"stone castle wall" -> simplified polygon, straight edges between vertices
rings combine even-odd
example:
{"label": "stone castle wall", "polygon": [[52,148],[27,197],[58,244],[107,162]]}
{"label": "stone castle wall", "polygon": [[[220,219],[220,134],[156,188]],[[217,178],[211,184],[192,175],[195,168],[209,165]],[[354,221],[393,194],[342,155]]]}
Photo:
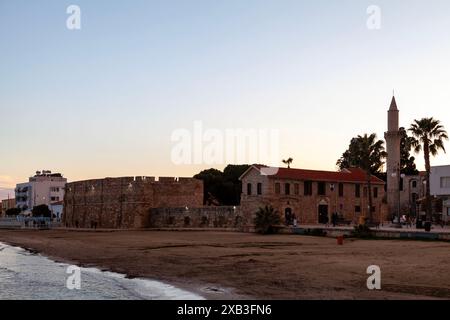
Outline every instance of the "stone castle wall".
{"label": "stone castle wall", "polygon": [[191,178],[176,178],[162,177],[157,180],[153,177],[124,177],[120,178],[111,178],[81,181],[66,184],[64,203],[63,224],[68,227],[93,228],[139,228],[148,226],[150,222],[150,212],[153,208],[176,207],[201,207],[203,203],[203,181]]}
{"label": "stone castle wall", "polygon": [[235,228],[240,229],[247,223],[245,222],[241,212],[240,207],[201,207],[197,208],[159,208],[151,209],[150,218],[148,227],[159,228],[168,228],[172,227],[181,228]]}

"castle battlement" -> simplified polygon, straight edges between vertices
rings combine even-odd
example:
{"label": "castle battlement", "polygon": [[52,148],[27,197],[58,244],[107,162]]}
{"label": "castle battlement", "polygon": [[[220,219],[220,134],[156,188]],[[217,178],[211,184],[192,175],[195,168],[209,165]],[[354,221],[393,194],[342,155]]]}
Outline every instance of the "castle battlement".
{"label": "castle battlement", "polygon": [[109,185],[122,185],[126,186],[132,184],[130,185],[136,186],[144,184],[165,184],[163,185],[172,184],[197,184],[200,180],[194,178],[186,177],[159,177],[139,176],[134,177],[119,177],[113,178],[109,177],[101,179],[93,179],[77,181],[71,182],[66,184],[66,190],[70,192],[73,188],[77,187],[86,186]]}
{"label": "castle battlement", "polygon": [[89,227],[94,224],[99,227],[108,228],[126,228],[147,226],[150,209],[162,207],[201,207],[203,203],[203,181],[193,178],[162,177],[158,178],[153,177],[137,176],[135,177],[123,177],[85,180],[72,182],[67,184],[64,199],[64,208],[63,221],[66,226],[75,227]]}

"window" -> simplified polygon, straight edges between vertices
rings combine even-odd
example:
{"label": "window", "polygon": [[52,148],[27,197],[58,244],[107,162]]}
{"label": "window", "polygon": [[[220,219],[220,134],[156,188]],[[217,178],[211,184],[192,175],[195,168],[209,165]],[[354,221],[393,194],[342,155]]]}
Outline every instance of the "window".
{"label": "window", "polygon": [[400,182],[399,189],[401,191],[405,190],[404,189],[404,179],[402,178],[400,178],[399,184]]}
{"label": "window", "polygon": [[291,184],[287,183],[285,185],[285,193],[286,195],[290,195],[290,185]]}
{"label": "window", "polygon": [[339,190],[339,197],[343,197],[344,195],[344,185],[343,183],[339,183],[339,188],[338,186]]}
{"label": "window", "polygon": [[440,184],[441,188],[450,188],[450,177],[441,177],[440,180]]}
{"label": "window", "polygon": [[60,188],[58,187],[51,187],[51,192],[59,192]]}
{"label": "window", "polygon": [[361,211],[361,207],[359,206],[355,206],[355,211],[356,213],[360,213]]}
{"label": "window", "polygon": [[252,193],[252,185],[253,184],[249,183],[247,185],[247,195],[251,195]]}
{"label": "window", "polygon": [[318,195],[325,195],[326,193],[326,184],[323,182],[318,182]]}
{"label": "window", "polygon": [[257,194],[260,195],[262,194],[262,185],[263,184],[259,183],[257,185]]}
{"label": "window", "polygon": [[365,187],[363,189],[363,197],[366,198],[367,198],[368,194],[368,189],[369,188]]}
{"label": "window", "polygon": [[275,192],[276,194],[280,194],[280,183],[275,183]]}
{"label": "window", "polygon": [[450,216],[450,207],[447,207],[447,215]]}
{"label": "window", "polygon": [[356,198],[360,198],[361,194],[360,193],[361,189],[360,191],[360,184],[355,184],[355,196]]}
{"label": "window", "polygon": [[294,185],[294,191],[295,195],[299,195],[299,184],[297,183],[295,184]]}
{"label": "window", "polygon": [[418,181],[414,180],[412,182],[412,188],[417,188],[417,182]]}
{"label": "window", "polygon": [[374,198],[378,198],[378,189],[376,186],[374,189]]}
{"label": "window", "polygon": [[313,195],[312,194],[312,182],[310,181],[305,181],[304,184],[304,195],[307,196]]}

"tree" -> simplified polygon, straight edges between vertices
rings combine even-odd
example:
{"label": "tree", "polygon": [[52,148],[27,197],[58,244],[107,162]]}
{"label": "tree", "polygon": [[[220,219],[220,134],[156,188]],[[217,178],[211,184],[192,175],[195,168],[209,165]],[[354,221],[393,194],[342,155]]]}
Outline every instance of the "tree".
{"label": "tree", "polygon": [[410,152],[415,139],[414,137],[408,136],[407,130],[403,126],[399,130],[401,138],[400,140],[400,144],[401,160],[400,158],[401,173],[407,175],[417,175],[419,172],[416,167],[415,161],[415,157],[410,155]]}
{"label": "tree", "polygon": [[242,190],[242,184],[239,178],[249,167],[249,165],[229,165],[222,171],[215,169],[204,170],[193,177],[204,182],[204,202],[205,204],[214,202],[223,205],[240,205],[240,197]]}
{"label": "tree", "polygon": [[7,209],[5,213],[6,216],[16,216],[20,214],[21,212],[22,211],[18,208],[9,208],[11,209]]}
{"label": "tree", "polygon": [[423,118],[420,120],[414,120],[409,129],[413,136],[412,146],[416,153],[423,151],[424,155],[426,174],[426,212],[428,221],[432,221],[432,212],[430,190],[430,173],[431,171],[430,156],[436,156],[440,150],[446,152],[444,145],[444,140],[448,140],[448,136],[443,126],[441,125],[439,120],[434,119],[432,118]]}
{"label": "tree", "polygon": [[384,148],[384,142],[381,140],[377,140],[377,136],[374,133],[370,135],[364,134],[363,136],[359,135],[351,140],[348,150],[346,150],[336,164],[341,170],[347,168],[358,167],[365,171],[368,189],[369,201],[369,222],[372,222],[372,208],[373,204],[372,191],[372,175],[379,174],[387,155]]}
{"label": "tree", "polygon": [[265,234],[271,234],[275,232],[274,227],[281,224],[281,219],[279,213],[271,206],[266,206],[264,207],[260,207],[254,219],[255,228],[258,233]]}
{"label": "tree", "polygon": [[32,210],[32,216],[35,217],[51,217],[51,212],[47,205],[43,204],[44,205],[39,205],[34,207]]}
{"label": "tree", "polygon": [[290,165],[292,164],[293,160],[293,158],[289,157],[291,158],[285,159],[287,160],[282,160],[283,163],[287,165],[288,169],[290,169]]}

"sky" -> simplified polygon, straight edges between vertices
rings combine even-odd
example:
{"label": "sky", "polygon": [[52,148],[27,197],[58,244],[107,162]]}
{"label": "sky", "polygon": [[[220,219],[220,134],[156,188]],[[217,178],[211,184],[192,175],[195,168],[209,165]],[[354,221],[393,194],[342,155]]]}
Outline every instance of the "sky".
{"label": "sky", "polygon": [[[279,159],[294,158],[293,167],[334,171],[336,161],[347,147],[351,138],[359,134],[375,132],[381,140],[387,125],[386,113],[394,90],[400,112],[400,125],[408,127],[414,119],[432,116],[440,120],[450,131],[450,18],[450,2],[446,0],[370,0],[321,0],[317,1],[283,0],[160,0],[106,1],[0,0],[0,196],[4,198],[17,182],[24,182],[37,170],[47,169],[62,173],[69,181],[116,176],[191,176],[203,169],[211,167],[222,169],[227,163],[174,164],[172,134],[182,128],[192,133],[195,121],[200,121],[205,129],[223,130],[240,128],[279,130]],[[68,30],[66,8],[77,4],[81,10],[81,30]],[[369,5],[380,7],[380,29],[372,30],[367,27]],[[442,154],[431,161],[433,165],[450,164],[449,155]],[[423,155],[418,154],[417,165],[423,169]]]}

